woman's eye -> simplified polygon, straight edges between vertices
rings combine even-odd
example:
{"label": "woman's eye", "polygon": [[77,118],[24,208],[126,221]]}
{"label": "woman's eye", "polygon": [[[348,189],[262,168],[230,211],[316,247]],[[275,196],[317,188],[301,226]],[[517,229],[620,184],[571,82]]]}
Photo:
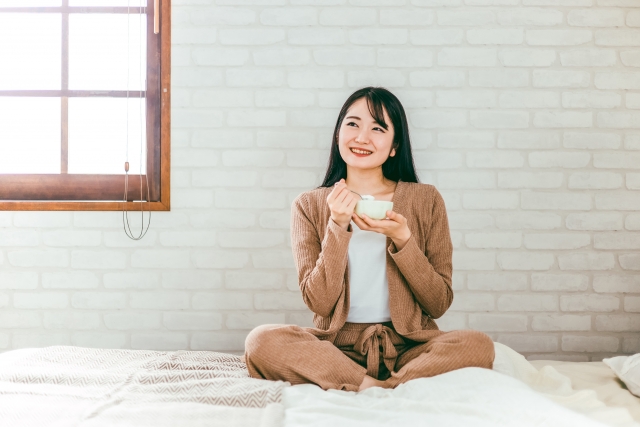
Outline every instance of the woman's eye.
{"label": "woman's eye", "polygon": [[379,127],[376,127],[372,129],[377,130],[383,132],[385,131],[383,129]]}
{"label": "woman's eye", "polygon": [[353,122],[349,122],[345,125],[349,126],[353,126],[351,125],[355,126],[357,125]]}

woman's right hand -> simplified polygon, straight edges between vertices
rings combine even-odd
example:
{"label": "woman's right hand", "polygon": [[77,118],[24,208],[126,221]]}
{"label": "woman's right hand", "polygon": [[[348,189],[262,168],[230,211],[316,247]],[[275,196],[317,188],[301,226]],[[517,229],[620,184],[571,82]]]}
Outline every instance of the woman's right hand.
{"label": "woman's right hand", "polygon": [[346,230],[350,224],[355,207],[359,199],[359,197],[346,188],[347,186],[344,179],[342,179],[337,183],[335,184],[333,189],[327,197],[327,202],[329,206],[332,220],[341,227]]}

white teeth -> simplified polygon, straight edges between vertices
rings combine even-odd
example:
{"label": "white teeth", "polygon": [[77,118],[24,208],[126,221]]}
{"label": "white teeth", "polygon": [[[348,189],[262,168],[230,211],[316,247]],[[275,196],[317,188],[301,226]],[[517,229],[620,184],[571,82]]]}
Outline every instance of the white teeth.
{"label": "white teeth", "polygon": [[351,151],[358,154],[372,154],[372,152],[362,150],[354,149],[352,147]]}

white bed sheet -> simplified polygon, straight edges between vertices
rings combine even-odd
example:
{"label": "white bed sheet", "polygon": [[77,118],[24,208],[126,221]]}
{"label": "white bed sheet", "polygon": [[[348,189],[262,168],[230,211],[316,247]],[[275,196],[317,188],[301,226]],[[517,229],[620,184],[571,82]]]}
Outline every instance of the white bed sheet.
{"label": "white bed sheet", "polygon": [[504,345],[495,342],[496,356],[493,370],[474,368],[461,369],[430,378],[416,379],[391,390],[373,388],[360,393],[339,391],[323,391],[316,386],[304,385],[286,388],[283,392],[283,403],[285,410],[284,427],[310,426],[315,427],[347,427],[417,426],[486,427],[490,426],[537,427],[607,427],[639,427],[626,409],[609,407],[600,401],[594,390],[574,390],[568,377],[560,374],[552,366],[545,366],[538,370],[521,355]]}
{"label": "white bed sheet", "polygon": [[285,427],[341,427],[426,426],[451,427],[565,427],[569,426],[592,427],[605,427],[601,423],[556,404],[518,380],[490,370],[478,368],[465,368],[429,378],[417,379],[401,385],[392,390],[374,388],[360,393],[336,391],[322,391],[317,387],[308,385],[291,387],[284,390],[283,399],[285,410]]}

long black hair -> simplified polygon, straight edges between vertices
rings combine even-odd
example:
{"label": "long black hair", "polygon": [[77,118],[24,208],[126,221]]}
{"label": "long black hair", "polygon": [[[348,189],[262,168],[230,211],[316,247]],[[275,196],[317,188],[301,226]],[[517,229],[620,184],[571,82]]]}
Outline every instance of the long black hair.
{"label": "long black hair", "polygon": [[330,187],[340,180],[347,177],[347,166],[339,151],[338,140],[340,128],[349,108],[360,99],[366,99],[370,113],[376,122],[386,129],[388,125],[383,118],[385,109],[392,123],[394,131],[394,138],[392,146],[397,151],[394,157],[389,156],[382,166],[382,172],[384,177],[392,181],[419,182],[415,169],[411,148],[407,118],[403,107],[398,98],[385,88],[377,87],[365,87],[354,92],[346,101],[340,111],[333,134],[330,156],[325,178],[320,187]]}

